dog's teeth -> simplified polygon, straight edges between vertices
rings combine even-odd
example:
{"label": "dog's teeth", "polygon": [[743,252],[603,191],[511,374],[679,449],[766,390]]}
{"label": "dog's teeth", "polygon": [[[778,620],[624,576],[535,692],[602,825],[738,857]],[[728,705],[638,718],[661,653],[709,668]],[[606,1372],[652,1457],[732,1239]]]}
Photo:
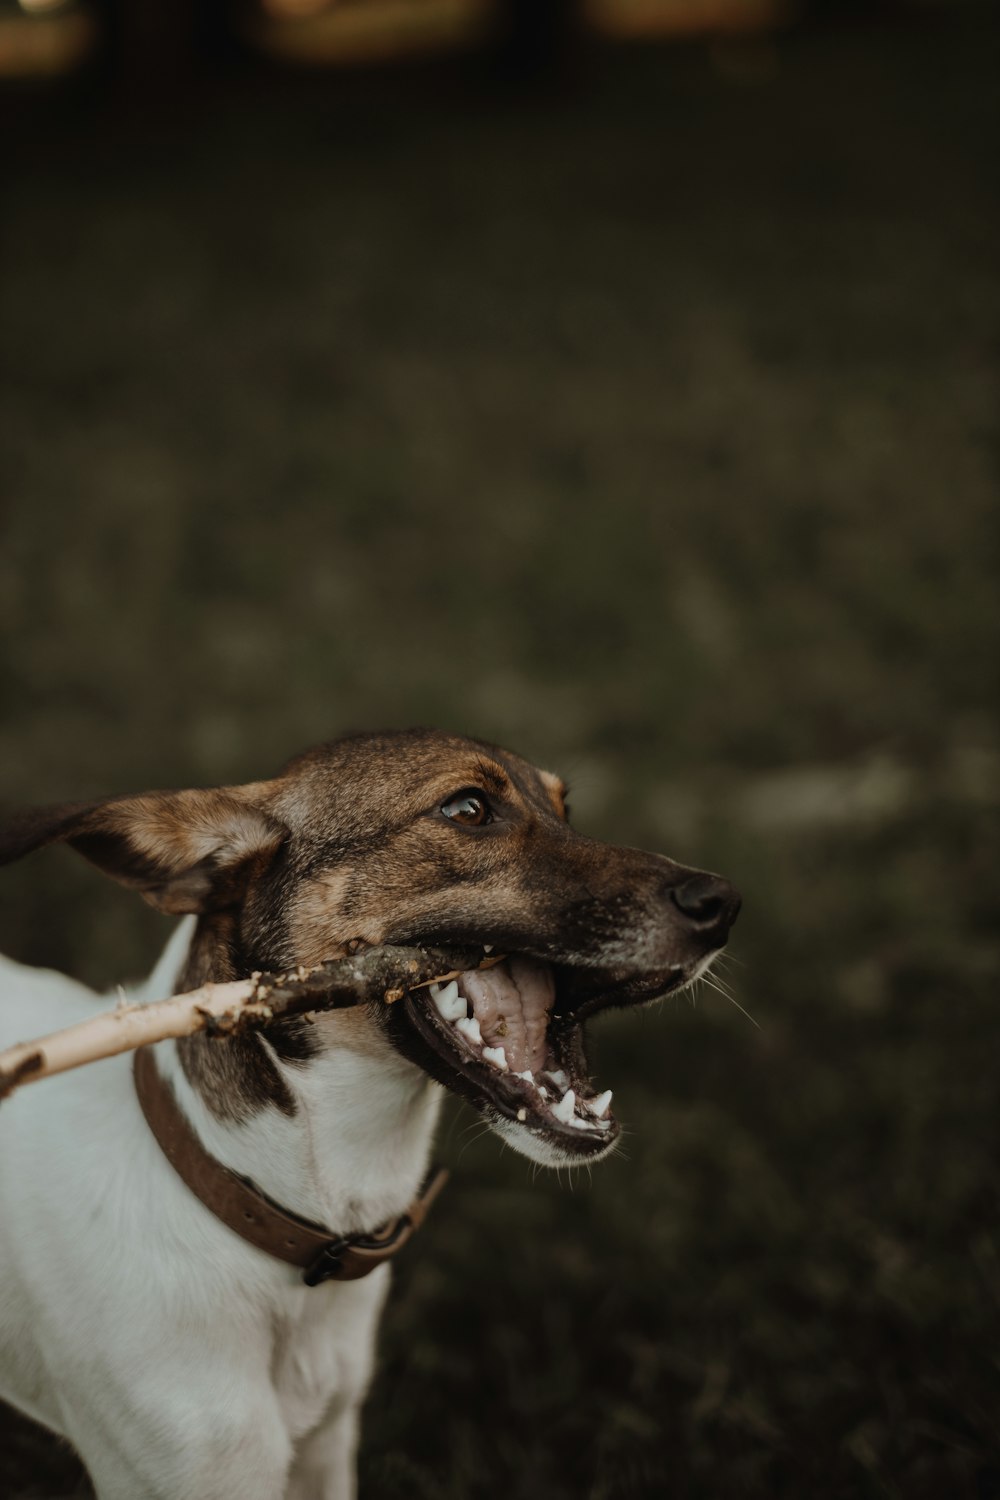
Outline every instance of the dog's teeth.
{"label": "dog's teeth", "polygon": [[599,1118],[606,1118],[613,1095],[611,1090],[606,1090],[601,1094],[585,1102],[587,1108],[592,1116]]}
{"label": "dog's teeth", "polygon": [[517,1117],[518,1121],[523,1122],[527,1119],[527,1110],[522,1107],[517,1112]]}
{"label": "dog's teeth", "polygon": [[513,1076],[530,1083],[534,1083],[534,1076],[530,1070],[524,1070],[519,1072],[515,1072]]}
{"label": "dog's teeth", "polygon": [[566,1074],[563,1070],[556,1070],[554,1071],[547,1071],[546,1075],[560,1092],[564,1092],[568,1089],[569,1080]]}
{"label": "dog's teeth", "polygon": [[483,1046],[483,1056],[484,1059],[495,1066],[502,1071],[508,1071],[508,1065],[505,1052],[502,1047],[495,1047]]}
{"label": "dog's teeth", "polygon": [[491,953],[494,948],[494,944],[484,944],[483,949],[484,953]]}
{"label": "dog's teeth", "polygon": [[573,1119],[575,1111],[576,1098],[574,1089],[568,1089],[559,1102],[552,1107],[552,1115],[563,1124],[569,1124]]}
{"label": "dog's teeth", "polygon": [[482,1037],[480,1025],[478,1018],[463,1016],[455,1022],[456,1029],[472,1043],[477,1046],[482,1046]]}
{"label": "dog's teeth", "polygon": [[453,1022],[465,1017],[467,1009],[466,999],[460,995],[457,982],[452,981],[443,986],[430,986],[430,993],[433,1001],[440,1015],[445,1021]]}

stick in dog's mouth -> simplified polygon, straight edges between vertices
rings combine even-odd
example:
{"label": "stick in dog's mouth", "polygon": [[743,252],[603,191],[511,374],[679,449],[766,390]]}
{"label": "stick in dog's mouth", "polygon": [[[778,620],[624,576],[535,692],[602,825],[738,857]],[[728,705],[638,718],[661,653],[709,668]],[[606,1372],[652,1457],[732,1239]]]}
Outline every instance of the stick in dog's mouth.
{"label": "stick in dog's mouth", "polygon": [[528,1155],[545,1162],[595,1159],[611,1150],[621,1131],[611,1111],[611,1090],[595,1091],[588,1078],[580,1021],[558,1013],[555,974],[551,965],[522,955],[511,955],[486,967],[470,970],[411,994],[406,1003],[407,1016],[423,1045],[420,1062],[438,1081],[467,1098],[488,1116],[496,1129]]}

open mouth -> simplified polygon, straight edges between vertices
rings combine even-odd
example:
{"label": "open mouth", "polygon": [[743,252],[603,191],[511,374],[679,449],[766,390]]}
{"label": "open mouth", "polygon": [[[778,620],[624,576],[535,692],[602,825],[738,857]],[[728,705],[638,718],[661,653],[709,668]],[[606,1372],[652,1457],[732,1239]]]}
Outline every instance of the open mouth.
{"label": "open mouth", "polygon": [[470,1099],[503,1137],[528,1157],[548,1165],[596,1159],[611,1151],[621,1131],[611,1109],[612,1090],[595,1088],[588,1076],[580,1018],[559,1012],[556,974],[552,965],[519,954],[487,960],[483,966],[412,992],[405,1003],[408,1019],[424,1045],[420,1062],[439,1082]]}

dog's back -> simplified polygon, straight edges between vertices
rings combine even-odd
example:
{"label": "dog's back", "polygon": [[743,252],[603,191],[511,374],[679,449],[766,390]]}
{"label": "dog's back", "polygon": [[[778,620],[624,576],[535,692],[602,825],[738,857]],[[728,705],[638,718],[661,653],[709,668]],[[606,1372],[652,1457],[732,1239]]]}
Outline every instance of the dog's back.
{"label": "dog's back", "polygon": [[[183,1223],[186,1250],[198,1255],[198,1234],[191,1235],[187,1221],[187,1191],[168,1169],[141,1116],[132,1082],[130,1055],[119,1055],[46,1080],[43,1087],[21,1088],[0,1107],[0,1312],[0,1395],[37,1420],[80,1442],[57,1396],[66,1385],[83,1386],[110,1344],[129,1345],[127,1308],[134,1320],[144,1301],[143,1285]],[[110,1001],[58,972],[30,968],[0,956],[0,1047],[82,1021],[107,1007]],[[119,1396],[126,1394],[131,1377],[150,1383],[149,1348],[136,1338]],[[197,1316],[199,1293],[193,1280],[176,1310],[184,1323]],[[151,1323],[159,1330],[153,1342],[162,1344],[164,1287],[159,1285]],[[202,1265],[208,1293],[211,1255],[206,1253]],[[157,989],[156,973],[143,990]]]}
{"label": "dog's back", "polygon": [[[60,1347],[59,1328],[45,1329],[50,1307],[37,1294],[40,1267],[52,1256],[51,1275],[73,1282],[79,1270],[66,1262],[65,1248],[52,1243],[52,1218],[67,1225],[67,1239],[82,1214],[92,1218],[95,1207],[84,1202],[85,1183],[104,1183],[108,1171],[107,1135],[128,1082],[124,1059],[113,1060],[50,1080],[44,1089],[24,1089],[5,1101],[0,1112],[0,1248],[0,1344],[6,1354],[0,1370],[0,1394],[49,1426],[59,1427],[59,1415],[47,1355]],[[82,985],[55,971],[29,968],[0,955],[0,1047],[85,1020],[101,1008],[100,998]],[[66,1306],[57,1298],[55,1304],[64,1315]]]}

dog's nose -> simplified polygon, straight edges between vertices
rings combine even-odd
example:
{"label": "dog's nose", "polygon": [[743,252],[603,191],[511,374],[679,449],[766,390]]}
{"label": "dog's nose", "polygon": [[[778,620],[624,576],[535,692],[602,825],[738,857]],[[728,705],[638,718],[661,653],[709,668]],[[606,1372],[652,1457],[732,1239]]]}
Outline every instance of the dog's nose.
{"label": "dog's nose", "polygon": [[727,931],[733,925],[740,911],[741,899],[739,892],[726,879],[710,874],[698,874],[671,889],[671,898],[681,913],[700,928],[716,928]]}

